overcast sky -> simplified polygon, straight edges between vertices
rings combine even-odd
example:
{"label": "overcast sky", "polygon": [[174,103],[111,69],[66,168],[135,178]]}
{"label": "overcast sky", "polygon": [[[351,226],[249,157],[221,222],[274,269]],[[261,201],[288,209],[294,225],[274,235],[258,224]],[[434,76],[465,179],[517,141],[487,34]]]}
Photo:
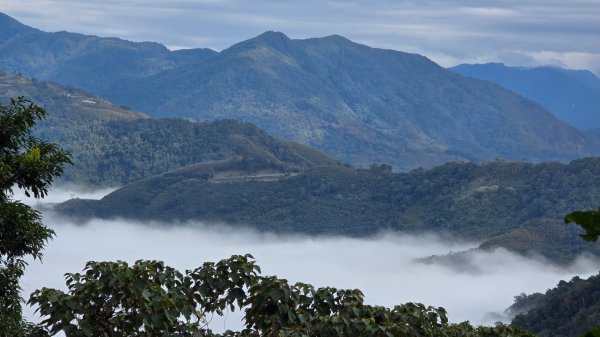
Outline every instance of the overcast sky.
{"label": "overcast sky", "polygon": [[181,0],[163,1],[141,0],[0,0],[0,10],[31,26],[48,31],[64,30],[104,36],[114,36],[137,41],[158,41],[172,48],[207,47],[219,50],[268,30],[281,31],[293,38],[317,37],[338,34],[367,45],[423,54],[444,66],[449,66],[461,63],[503,62],[510,65],[532,65],[545,64],[591,70],[600,75],[600,0],[489,0],[485,1],[449,0],[414,1],[390,0],[251,0]]}

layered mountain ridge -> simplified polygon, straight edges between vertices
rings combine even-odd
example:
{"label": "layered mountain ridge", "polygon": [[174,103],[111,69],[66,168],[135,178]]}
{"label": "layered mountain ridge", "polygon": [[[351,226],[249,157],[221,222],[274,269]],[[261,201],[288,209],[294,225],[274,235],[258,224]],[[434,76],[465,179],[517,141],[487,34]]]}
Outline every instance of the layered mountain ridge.
{"label": "layered mountain ridge", "polygon": [[564,69],[553,67],[535,67],[531,68],[519,67],[511,67],[498,63],[490,63],[486,64],[462,64],[449,69],[464,76],[485,80],[498,84],[539,103],[549,110],[556,114],[558,118],[582,130],[588,130],[600,127],[600,79],[589,71]]}
{"label": "layered mountain ridge", "polygon": [[60,144],[65,149],[72,153],[74,165],[66,165],[63,180],[79,184],[102,186],[119,186],[147,177],[201,162],[210,162],[219,167],[227,166],[249,171],[263,169],[272,173],[283,174],[319,165],[341,165],[340,163],[316,150],[303,145],[274,138],[252,124],[229,120],[215,121],[211,123],[172,118],[154,119],[144,114],[132,111],[125,107],[115,105],[104,99],[85,91],[67,88],[56,83],[34,80],[21,76],[0,73],[0,98],[25,96],[48,110],[48,118],[37,125],[34,133],[43,139]]}
{"label": "layered mountain ridge", "polygon": [[[276,135],[314,146],[335,157],[360,165],[376,162],[387,162],[402,170],[420,166],[431,166],[451,160],[488,160],[497,157],[537,161],[550,160],[563,160],[576,153],[594,154],[597,150],[595,145],[536,104],[488,82],[462,78],[446,70],[422,56],[367,47],[338,36],[332,36],[319,39],[291,40],[281,33],[267,32],[253,39],[236,44],[196,66],[168,70],[150,77],[124,84],[106,95],[118,102],[124,102],[150,114],[184,116],[205,119],[232,118],[249,121]],[[147,93],[154,93],[149,100]]]}
{"label": "layered mountain ridge", "polygon": [[49,33],[27,26],[0,12],[0,70],[15,73],[85,89],[101,95],[110,86],[121,81],[147,76],[209,57],[217,52],[209,49],[198,49],[171,51],[161,44],[153,42],[133,42],[117,38],[100,37],[62,31]]}
{"label": "layered mountain ridge", "polygon": [[[367,166],[373,163],[388,163],[400,170],[432,166],[455,160],[482,161],[496,158],[521,159],[537,162],[551,160],[563,161],[600,153],[600,145],[589,137],[563,123],[539,105],[489,82],[465,78],[441,67],[423,56],[361,45],[339,36],[294,40],[281,33],[269,32],[234,45],[218,53],[201,49],[173,52],[156,43],[140,43],[68,33],[44,33],[22,25],[21,31],[0,42],[0,69],[82,87],[105,96],[110,100],[156,117],[183,117],[209,121],[228,118],[251,122],[273,135],[316,147],[335,158],[360,166]],[[184,61],[175,61],[177,55],[185,55]]]}

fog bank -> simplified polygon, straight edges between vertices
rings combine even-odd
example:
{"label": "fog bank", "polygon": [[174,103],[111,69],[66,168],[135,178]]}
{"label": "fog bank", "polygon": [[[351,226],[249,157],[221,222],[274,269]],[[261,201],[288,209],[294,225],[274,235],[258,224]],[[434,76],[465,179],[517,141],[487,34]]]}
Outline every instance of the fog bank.
{"label": "fog bank", "polygon": [[472,244],[456,241],[443,240],[433,235],[413,236],[396,233],[386,233],[363,239],[328,237],[281,236],[234,229],[223,226],[196,224],[163,228],[164,224],[143,224],[126,221],[92,220],[83,225],[71,223],[47,214],[46,220],[56,230],[57,236],[46,248],[43,263],[32,261],[22,282],[25,295],[44,286],[64,289],[63,273],[81,271],[87,261],[158,259],[182,271],[200,266],[204,261],[217,261],[235,254],[253,253],[264,275],[276,275],[294,282],[298,281],[307,282],[317,286],[333,286],[339,288],[359,288],[364,292],[368,303],[389,306],[409,301],[444,307],[448,310],[451,321],[458,322],[466,320],[479,324],[489,324],[498,319],[489,317],[490,312],[500,313],[512,304],[514,295],[545,290],[554,286],[562,279],[569,279],[576,274],[586,277],[597,272],[598,268],[593,262],[582,259],[568,268],[562,268],[500,250],[474,254],[469,263],[479,266],[476,272],[459,271],[447,266],[422,264],[414,261],[416,258],[472,248]]}
{"label": "fog bank", "polygon": [[26,197],[24,191],[15,186],[13,189],[13,199],[16,199],[34,208],[39,209],[43,206],[47,206],[52,204],[61,203],[73,198],[90,199],[101,199],[101,198],[117,189],[117,187],[109,187],[101,189],[95,189],[87,188],[71,184],[66,184],[64,183],[60,185],[52,187],[49,191],[47,196],[41,199],[36,199],[32,197]]}
{"label": "fog bank", "polygon": [[[451,322],[470,321],[477,324],[492,324],[500,317],[489,313],[500,314],[513,303],[513,297],[521,293],[543,292],[553,287],[561,280],[568,280],[576,275],[587,277],[597,273],[600,267],[596,260],[581,258],[569,267],[555,266],[540,259],[523,257],[501,249],[471,254],[465,268],[421,263],[414,260],[422,257],[466,250],[476,247],[476,243],[427,234],[417,236],[390,232],[367,238],[324,237],[310,237],[299,235],[278,235],[231,227],[221,224],[187,223],[183,224],[145,223],[122,220],[91,220],[84,223],[76,223],[45,211],[44,222],[56,231],[56,238],[49,242],[44,252],[43,263],[32,260],[22,281],[24,297],[28,298],[31,292],[42,287],[65,289],[63,273],[81,271],[87,261],[107,261],[122,260],[133,262],[138,259],[159,259],[182,271],[200,266],[203,262],[221,260],[235,254],[251,253],[255,257],[263,275],[275,275],[293,282],[306,282],[318,286],[331,286],[339,288],[359,288],[364,292],[367,303],[391,307],[404,302],[413,301],[447,308]],[[54,202],[70,199],[72,192],[58,189],[52,192],[54,199],[45,199]],[[239,327],[239,316],[232,315],[227,323]],[[27,308],[25,312],[29,319],[37,321],[32,308]],[[99,197],[111,190],[86,194]]]}

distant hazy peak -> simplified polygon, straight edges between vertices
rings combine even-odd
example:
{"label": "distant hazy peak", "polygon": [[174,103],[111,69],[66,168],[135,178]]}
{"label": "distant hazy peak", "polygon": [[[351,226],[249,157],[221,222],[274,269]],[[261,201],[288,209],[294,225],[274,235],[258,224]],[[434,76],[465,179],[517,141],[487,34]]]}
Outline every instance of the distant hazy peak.
{"label": "distant hazy peak", "polygon": [[31,27],[27,26],[23,24],[11,17],[1,12],[0,13],[0,39],[4,40],[16,34],[24,32],[37,31],[37,30]]}
{"label": "distant hazy peak", "polygon": [[292,41],[289,37],[284,34],[280,32],[271,31],[267,31],[257,36],[244,41],[239,42],[222,51],[225,54],[234,54],[259,47],[266,47],[270,49],[280,50],[286,50],[290,45]]}
{"label": "distant hazy peak", "polygon": [[291,39],[286,35],[284,33],[272,31],[267,31],[255,37],[239,43],[238,44],[252,43],[258,41],[266,43],[268,45],[276,48],[289,45],[291,43],[305,42],[306,43],[319,43],[331,45],[360,45],[340,35],[331,35],[323,37],[312,38],[304,39]]}
{"label": "distant hazy peak", "polygon": [[450,70],[469,76],[479,78],[483,76],[495,76],[499,75],[506,76],[520,74],[540,74],[544,73],[548,75],[552,74],[563,78],[570,78],[581,82],[582,84],[600,89],[600,78],[590,71],[586,70],[567,69],[556,66],[536,66],[532,67],[520,66],[508,66],[502,63],[485,63],[481,64],[462,64],[449,68]]}
{"label": "distant hazy peak", "polygon": [[586,79],[594,81],[600,81],[600,79],[595,74],[588,70],[576,69],[571,69],[563,68],[556,66],[549,65],[535,66],[509,66],[499,62],[490,62],[488,63],[460,64],[448,69],[455,70],[471,69],[484,68],[498,70],[525,71],[534,71],[545,70],[568,74],[570,76],[575,76],[581,79]]}
{"label": "distant hazy peak", "polygon": [[212,49],[208,48],[188,48],[184,49],[179,49],[171,50],[173,54],[186,55],[192,55],[204,53],[211,54],[217,54],[218,52]]}
{"label": "distant hazy peak", "polygon": [[23,24],[10,16],[0,12],[0,39],[5,40],[17,34],[22,33],[36,32],[40,34],[40,36],[48,36],[64,38],[91,39],[112,43],[115,43],[122,46],[128,45],[135,49],[157,50],[166,52],[169,49],[161,43],[148,41],[140,42],[135,42],[116,37],[103,37],[95,35],[90,35],[65,31],[47,32],[36,29]]}
{"label": "distant hazy peak", "polygon": [[568,69],[558,68],[559,71],[566,73],[576,78],[587,85],[595,88],[600,89],[600,78],[598,77],[592,72],[588,70],[574,70]]}
{"label": "distant hazy peak", "polygon": [[586,70],[578,70],[566,69],[554,66],[522,67],[507,66],[499,63],[489,63],[485,64],[462,64],[448,69],[465,76],[490,81],[505,87],[541,104],[546,108],[554,113],[561,119],[582,130],[586,130],[600,127],[600,79],[591,72]]}
{"label": "distant hazy peak", "polygon": [[267,31],[257,36],[256,39],[259,39],[272,42],[287,41],[291,39],[283,33],[281,32],[271,31]]}
{"label": "distant hazy peak", "polygon": [[352,42],[352,41],[345,37],[338,34],[331,34],[333,35],[329,35],[322,38],[323,39],[331,40],[346,41]]}
{"label": "distant hazy peak", "polygon": [[331,35],[323,37],[318,37],[305,39],[301,40],[297,40],[306,45],[314,45],[327,46],[331,47],[334,46],[338,48],[343,47],[354,47],[359,46],[363,47],[372,48],[355,42],[354,42],[347,38],[340,35],[334,34],[336,35]]}
{"label": "distant hazy peak", "polygon": [[332,34],[334,35],[331,35],[319,38],[309,39],[310,40],[318,40],[331,43],[341,43],[356,44],[356,43],[345,37],[337,34]]}
{"label": "distant hazy peak", "polygon": [[276,49],[281,50],[287,49],[292,41],[289,37],[284,34],[285,33],[270,31],[268,31],[252,39],[247,41],[254,41],[259,43],[263,43],[268,46]]}
{"label": "distant hazy peak", "polygon": [[3,25],[9,24],[18,25],[25,27],[27,27],[18,21],[8,15],[4,13],[0,12],[0,24]]}

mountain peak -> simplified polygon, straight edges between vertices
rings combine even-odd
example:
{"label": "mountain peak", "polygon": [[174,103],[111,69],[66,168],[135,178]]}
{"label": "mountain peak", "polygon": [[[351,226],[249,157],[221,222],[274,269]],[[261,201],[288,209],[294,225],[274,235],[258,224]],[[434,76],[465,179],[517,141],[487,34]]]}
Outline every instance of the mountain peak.
{"label": "mountain peak", "polygon": [[321,39],[326,40],[340,42],[348,42],[353,43],[352,41],[345,37],[337,34],[333,34],[333,35],[326,36]]}
{"label": "mountain peak", "polygon": [[0,12],[0,25],[3,25],[8,22],[17,22],[17,23],[19,22],[8,15],[2,12]]}
{"label": "mountain peak", "polygon": [[25,32],[33,31],[36,30],[28,26],[24,25],[15,19],[4,13],[0,12],[0,39],[5,40],[17,34]]}
{"label": "mountain peak", "polygon": [[322,48],[327,48],[340,49],[359,47],[370,47],[362,45],[351,40],[345,37],[340,35],[335,34],[322,37],[313,38],[309,38],[301,41],[302,44],[313,46],[318,46]]}
{"label": "mountain peak", "polygon": [[290,38],[283,33],[279,32],[271,31],[266,31],[255,38],[258,39],[263,40],[269,42],[273,42],[290,41]]}
{"label": "mountain peak", "polygon": [[289,37],[284,34],[280,32],[271,31],[267,31],[255,37],[238,43],[226,49],[225,51],[232,52],[238,52],[241,50],[251,49],[255,48],[259,46],[277,49],[284,49],[288,46],[291,41]]}
{"label": "mountain peak", "polygon": [[520,67],[507,66],[495,63],[471,65],[465,64],[450,69],[462,75],[488,81],[498,84],[523,96],[539,103],[564,121],[581,130],[587,130],[600,127],[600,119],[597,115],[600,111],[600,79],[588,72],[560,68],[554,66]]}

